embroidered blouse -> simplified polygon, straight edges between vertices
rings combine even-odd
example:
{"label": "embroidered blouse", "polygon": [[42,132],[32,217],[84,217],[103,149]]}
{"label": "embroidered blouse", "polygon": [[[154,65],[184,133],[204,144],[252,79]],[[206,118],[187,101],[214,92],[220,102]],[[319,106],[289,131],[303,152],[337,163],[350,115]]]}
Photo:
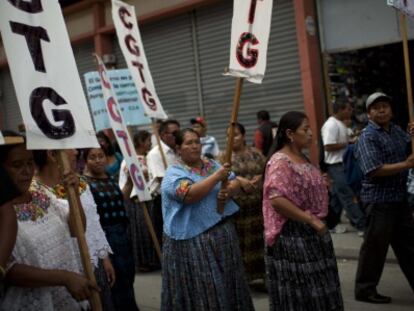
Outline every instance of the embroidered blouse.
{"label": "embroidered blouse", "polygon": [[[232,200],[227,201],[223,214],[217,213],[217,195],[221,186],[221,181],[203,198],[199,202],[193,203],[184,203],[185,198],[192,185],[205,179],[219,169],[220,165],[213,160],[204,159],[202,169],[196,169],[188,166],[181,162],[171,165],[168,169],[164,177],[161,188],[162,198],[162,208],[164,224],[164,232],[171,238],[178,240],[190,239],[204,232],[225,218],[237,212],[239,208],[236,203]],[[235,179],[234,173],[228,179]]]}
{"label": "embroidered blouse", "polygon": [[274,244],[284,225],[287,220],[287,218],[279,214],[271,204],[271,200],[280,197],[286,198],[301,209],[321,219],[327,215],[328,207],[328,192],[322,176],[318,169],[309,163],[302,164],[293,162],[287,155],[281,152],[277,152],[272,157],[267,164],[266,169],[263,194],[263,209],[265,236],[265,242],[269,246]]}
{"label": "embroidered blouse", "polygon": [[[81,273],[80,261],[74,246],[74,240],[70,235],[67,220],[62,203],[47,194],[44,190],[33,182],[30,189],[32,196],[32,202],[15,206],[18,223],[18,230],[16,242],[11,258],[17,263],[28,265],[44,269],[55,269],[71,271]],[[7,289],[0,310],[16,311],[21,310],[29,311],[46,310],[60,310],[65,311],[80,310],[88,305],[87,302],[79,303],[73,299],[68,290],[64,286],[29,288],[17,287],[12,286]]]}

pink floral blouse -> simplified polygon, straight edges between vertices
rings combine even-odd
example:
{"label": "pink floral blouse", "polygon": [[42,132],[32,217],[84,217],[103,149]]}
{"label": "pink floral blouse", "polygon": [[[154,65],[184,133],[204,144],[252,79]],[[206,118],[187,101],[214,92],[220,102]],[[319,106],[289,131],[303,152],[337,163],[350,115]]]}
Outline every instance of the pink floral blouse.
{"label": "pink floral blouse", "polygon": [[267,164],[266,169],[263,193],[263,209],[265,236],[266,245],[270,246],[274,244],[284,225],[288,219],[281,215],[271,206],[271,200],[278,197],[284,197],[301,209],[308,213],[310,213],[321,219],[327,215],[328,209],[328,192],[322,176],[319,170],[310,163],[294,163],[285,153],[277,152],[272,157]]}

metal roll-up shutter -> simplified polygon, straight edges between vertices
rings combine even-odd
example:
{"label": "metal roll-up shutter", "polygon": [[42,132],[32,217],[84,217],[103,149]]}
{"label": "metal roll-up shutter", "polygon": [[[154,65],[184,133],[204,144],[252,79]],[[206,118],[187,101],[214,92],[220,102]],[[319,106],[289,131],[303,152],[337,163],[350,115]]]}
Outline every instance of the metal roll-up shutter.
{"label": "metal roll-up shutter", "polygon": [[7,129],[17,131],[19,125],[23,123],[23,122],[16,95],[14,87],[9,69],[4,69],[0,71],[0,106],[1,106],[0,110],[3,115],[3,124],[4,129]]}
{"label": "metal roll-up shutter", "polygon": [[[149,24],[140,27],[140,30],[146,55],[156,90],[164,109],[169,117],[178,120],[183,128],[190,126],[189,119],[199,114],[196,75],[194,60],[191,13],[188,13],[177,16]],[[114,52],[117,57],[117,68],[127,68],[126,64],[118,43],[118,39],[114,37]]]}
{"label": "metal roll-up shutter", "polygon": [[93,71],[97,71],[97,65],[94,58],[93,53],[95,53],[93,40],[90,42],[74,45],[72,47],[76,63],[78,69],[84,92],[85,96],[87,95],[86,90],[84,77],[83,75],[88,72]]}
{"label": "metal roll-up shutter", "polygon": [[[268,52],[267,67],[265,77],[261,85],[245,82],[241,98],[241,106],[239,114],[239,122],[245,126],[247,131],[246,137],[250,145],[253,135],[253,131],[257,127],[256,112],[260,110],[268,110],[273,121],[278,121],[281,115],[290,110],[304,110],[302,92],[300,69],[294,11],[292,0],[275,0],[273,6],[272,24]],[[233,8],[232,1],[226,1],[217,5],[196,10],[197,20],[197,25],[203,94],[203,99],[207,121],[209,125],[209,134],[214,136],[224,148],[226,133],[226,128],[230,119],[235,83],[235,78],[222,76],[224,69],[229,63],[232,12]]]}

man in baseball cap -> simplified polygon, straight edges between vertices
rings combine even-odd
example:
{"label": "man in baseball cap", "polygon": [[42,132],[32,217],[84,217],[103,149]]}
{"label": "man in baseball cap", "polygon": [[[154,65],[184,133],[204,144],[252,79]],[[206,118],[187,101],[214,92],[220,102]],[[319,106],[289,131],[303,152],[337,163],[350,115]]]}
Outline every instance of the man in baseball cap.
{"label": "man in baseball cap", "polygon": [[[393,117],[390,97],[383,93],[377,92],[370,95],[366,101],[366,105],[369,122],[356,143],[355,150],[355,156],[363,174],[361,194],[361,199],[367,215],[367,221],[364,239],[360,252],[355,288],[355,296],[356,300],[372,303],[382,304],[391,302],[391,298],[378,293],[377,288],[383,269],[389,245],[391,245],[397,257],[399,263],[412,289],[414,290],[414,230],[414,222],[412,211],[409,207],[406,200],[407,191],[406,186],[408,170],[414,167],[414,153],[407,157],[406,150],[411,140],[409,135],[399,127],[390,121]],[[414,127],[411,122],[408,131],[412,136]]]}
{"label": "man in baseball cap", "polygon": [[198,133],[200,137],[200,141],[202,145],[202,155],[203,155],[209,158],[214,158],[218,156],[220,151],[219,152],[219,147],[215,138],[206,134],[207,132],[207,124],[204,118],[202,117],[191,118],[190,123],[192,124],[193,130],[197,132]]}

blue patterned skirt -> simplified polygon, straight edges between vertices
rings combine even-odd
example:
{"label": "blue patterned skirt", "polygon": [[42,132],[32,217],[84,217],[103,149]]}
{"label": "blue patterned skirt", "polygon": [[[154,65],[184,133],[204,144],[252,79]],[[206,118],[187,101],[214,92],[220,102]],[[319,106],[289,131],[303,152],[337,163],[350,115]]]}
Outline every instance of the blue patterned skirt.
{"label": "blue patterned skirt", "polygon": [[341,292],[336,259],[331,238],[328,232],[323,236],[319,236],[313,228],[299,222],[289,220],[284,226],[280,235],[274,245],[265,249],[266,270],[269,288],[270,310],[285,311],[338,311],[343,310],[343,302]]}
{"label": "blue patterned skirt", "polygon": [[239,243],[233,223],[228,220],[220,223],[203,233],[193,238],[186,240],[175,240],[165,236],[163,247],[163,270],[162,289],[161,310],[167,311],[172,310],[195,310],[199,311],[208,310],[226,311],[245,310],[254,310],[248,286],[245,277]]}

